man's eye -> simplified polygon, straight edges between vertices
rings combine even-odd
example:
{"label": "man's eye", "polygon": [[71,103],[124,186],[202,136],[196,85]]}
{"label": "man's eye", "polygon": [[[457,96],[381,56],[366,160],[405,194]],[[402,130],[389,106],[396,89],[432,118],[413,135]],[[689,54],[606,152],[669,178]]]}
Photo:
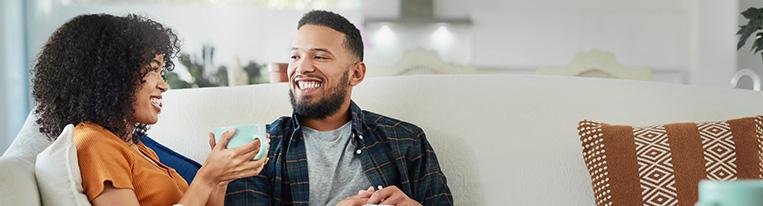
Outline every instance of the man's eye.
{"label": "man's eye", "polygon": [[293,59],[291,60],[295,60],[299,58],[299,56],[293,55],[289,58]]}
{"label": "man's eye", "polygon": [[315,59],[328,59],[326,57],[322,56],[315,56]]}

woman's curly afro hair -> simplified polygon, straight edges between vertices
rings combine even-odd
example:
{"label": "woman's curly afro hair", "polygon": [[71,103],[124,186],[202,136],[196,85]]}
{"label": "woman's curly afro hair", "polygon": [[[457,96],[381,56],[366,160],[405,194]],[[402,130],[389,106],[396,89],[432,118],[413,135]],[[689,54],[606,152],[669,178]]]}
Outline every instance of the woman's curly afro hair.
{"label": "woman's curly afro hair", "polygon": [[165,70],[171,71],[174,67],[172,60],[179,52],[179,40],[172,30],[155,21],[136,15],[128,15],[123,17],[104,14],[89,14],[77,16],[64,24],[54,32],[42,49],[33,70],[33,96],[37,104],[34,112],[38,117],[37,122],[40,126],[40,131],[52,140],[56,138],[67,124],[77,125],[82,122],[92,122],[104,127],[127,142],[137,142],[139,137],[147,132],[147,125],[136,123],[133,117],[134,110],[132,106],[135,100],[134,95],[143,82],[143,77],[150,71],[149,64],[156,55],[164,54]]}

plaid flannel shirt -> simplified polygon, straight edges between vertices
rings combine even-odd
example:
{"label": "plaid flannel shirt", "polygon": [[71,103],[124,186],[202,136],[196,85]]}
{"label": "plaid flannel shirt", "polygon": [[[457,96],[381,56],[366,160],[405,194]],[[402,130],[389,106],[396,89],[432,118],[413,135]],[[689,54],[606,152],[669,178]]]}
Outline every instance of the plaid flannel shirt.
{"label": "plaid flannel shirt", "polygon": [[[352,127],[352,142],[358,146],[355,154],[360,156],[364,173],[373,187],[396,186],[409,197],[424,205],[453,205],[453,200],[446,179],[439,166],[437,158],[422,129],[414,125],[360,109],[353,101],[350,108]],[[297,115],[290,117],[282,117],[272,123],[269,127],[271,141],[268,163],[258,176],[236,180],[229,184],[225,200],[225,205],[308,205],[309,197],[308,163],[300,124]]]}

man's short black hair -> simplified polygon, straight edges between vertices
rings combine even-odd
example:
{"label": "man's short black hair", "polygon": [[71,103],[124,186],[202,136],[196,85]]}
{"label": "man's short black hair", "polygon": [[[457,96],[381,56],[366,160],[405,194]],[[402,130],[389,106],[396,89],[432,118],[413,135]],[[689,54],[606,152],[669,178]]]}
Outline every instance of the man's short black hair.
{"label": "man's short black hair", "polygon": [[299,29],[306,24],[313,25],[326,26],[344,34],[345,34],[345,46],[352,52],[363,62],[363,42],[359,30],[354,25],[341,15],[329,11],[319,10],[314,10],[305,14],[299,21],[297,29]]}

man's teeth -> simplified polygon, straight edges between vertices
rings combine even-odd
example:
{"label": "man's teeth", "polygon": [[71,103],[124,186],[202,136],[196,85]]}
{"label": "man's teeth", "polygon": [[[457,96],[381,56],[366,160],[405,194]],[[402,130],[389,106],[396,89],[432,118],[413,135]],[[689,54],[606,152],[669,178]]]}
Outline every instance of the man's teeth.
{"label": "man's teeth", "polygon": [[298,84],[299,88],[304,90],[305,89],[310,89],[317,88],[321,86],[321,84],[320,82],[312,81],[299,81]]}

